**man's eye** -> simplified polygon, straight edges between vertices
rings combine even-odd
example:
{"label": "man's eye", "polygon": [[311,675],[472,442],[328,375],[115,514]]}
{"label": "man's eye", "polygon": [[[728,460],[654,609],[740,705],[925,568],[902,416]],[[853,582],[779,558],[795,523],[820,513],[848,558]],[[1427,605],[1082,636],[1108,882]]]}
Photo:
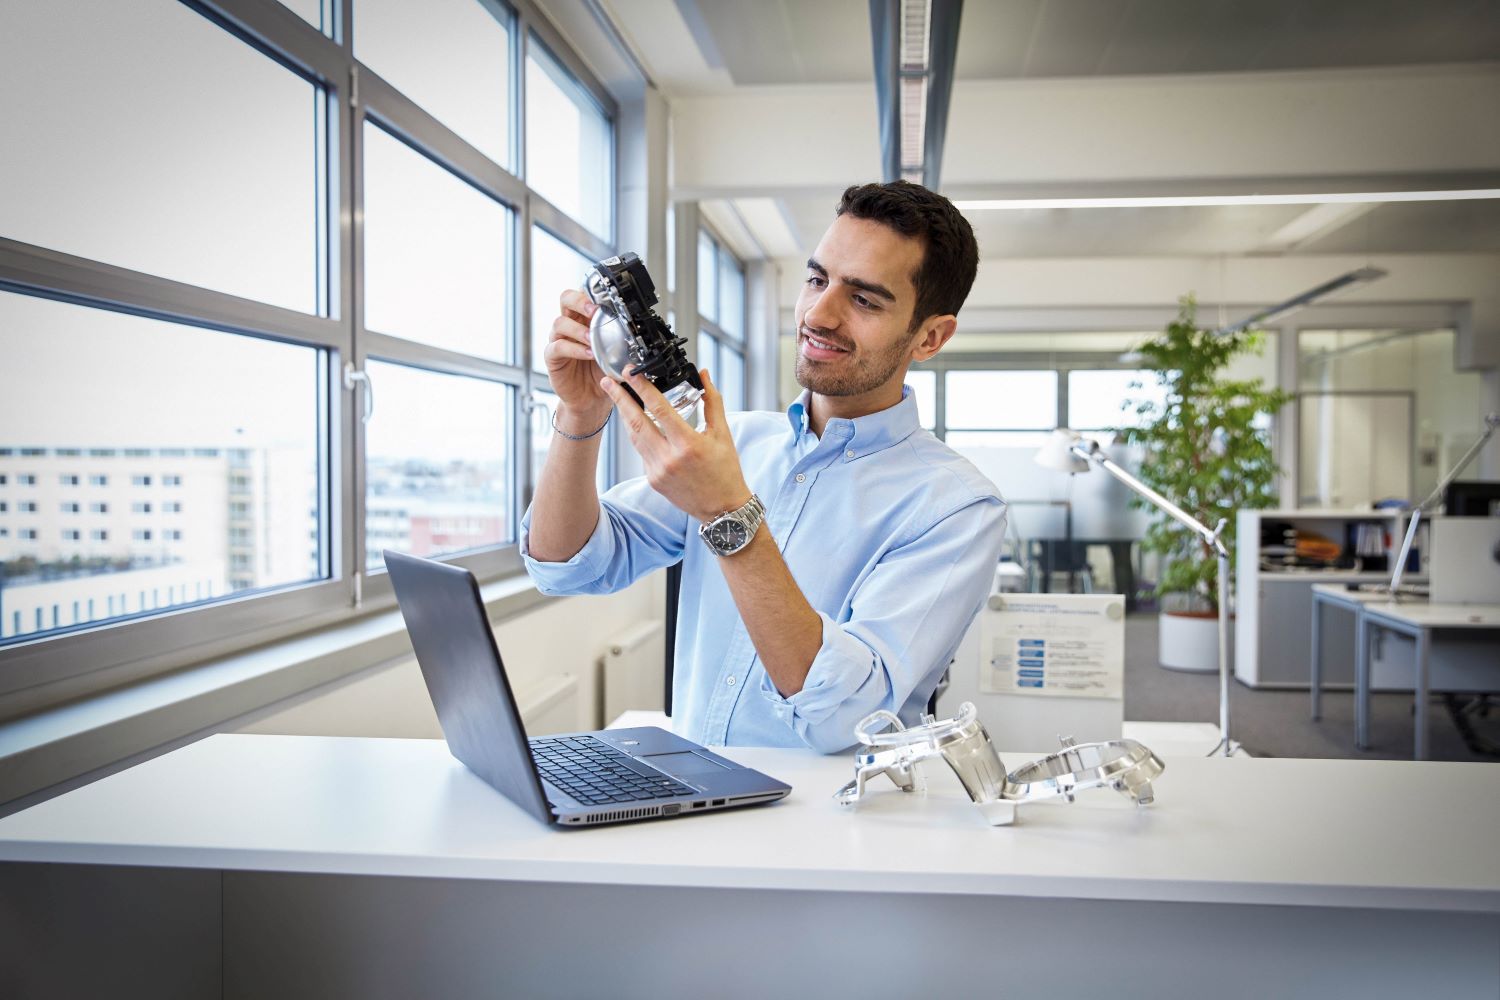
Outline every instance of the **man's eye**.
{"label": "man's eye", "polygon": [[815,287],[819,287],[824,283],[824,279],[820,275],[814,274],[810,274],[807,278],[805,283]]}
{"label": "man's eye", "polygon": [[872,300],[863,295],[856,295],[852,297],[857,304],[863,308],[877,308],[877,304]]}

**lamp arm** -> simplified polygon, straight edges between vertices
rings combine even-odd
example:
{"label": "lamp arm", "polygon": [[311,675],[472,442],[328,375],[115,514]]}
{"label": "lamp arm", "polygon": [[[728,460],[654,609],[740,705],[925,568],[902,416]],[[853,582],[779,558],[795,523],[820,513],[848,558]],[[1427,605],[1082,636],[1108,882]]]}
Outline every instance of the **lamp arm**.
{"label": "lamp arm", "polygon": [[1220,536],[1228,521],[1222,519],[1216,528],[1210,529],[1164,496],[1145,484],[1105,455],[1096,442],[1086,441],[1075,444],[1072,449],[1075,454],[1096,464],[1135,492],[1144,497],[1179,522],[1193,530],[1219,555],[1228,556]]}
{"label": "lamp arm", "polygon": [[1414,509],[1394,569],[1390,584],[1390,588],[1393,598],[1397,596],[1403,575],[1423,512],[1433,507],[1451,484],[1474,459],[1500,426],[1500,413],[1490,413],[1485,418],[1485,430],[1453,467],[1440,481],[1432,493]]}

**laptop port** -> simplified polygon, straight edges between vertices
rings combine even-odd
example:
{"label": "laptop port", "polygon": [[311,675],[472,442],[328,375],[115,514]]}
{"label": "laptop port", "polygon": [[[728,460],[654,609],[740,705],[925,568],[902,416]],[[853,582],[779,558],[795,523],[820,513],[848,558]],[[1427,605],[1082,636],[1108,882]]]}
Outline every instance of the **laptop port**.
{"label": "laptop port", "polygon": [[699,809],[704,807],[706,803],[702,801],[692,802],[691,808],[695,809]]}
{"label": "laptop port", "polygon": [[712,806],[719,807],[725,805],[726,799],[720,798],[712,801]]}

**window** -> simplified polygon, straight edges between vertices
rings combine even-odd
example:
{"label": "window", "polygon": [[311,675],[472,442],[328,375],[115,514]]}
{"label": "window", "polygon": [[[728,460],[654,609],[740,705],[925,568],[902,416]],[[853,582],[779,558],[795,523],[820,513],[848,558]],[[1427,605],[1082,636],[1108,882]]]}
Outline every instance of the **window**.
{"label": "window", "polygon": [[18,504],[18,511],[26,513],[34,513],[38,511],[38,504],[33,501],[23,501]]}
{"label": "window", "polygon": [[66,541],[78,541],[81,537],[80,531],[76,529],[66,529],[61,532],[62,538]]}
{"label": "window", "polygon": [[[200,643],[262,644],[356,611],[394,604],[379,566],[383,546],[444,555],[487,578],[520,568],[513,541],[532,472],[523,404],[549,388],[544,370],[526,365],[553,312],[517,283],[578,285],[589,262],[614,254],[614,104],[535,7],[496,0],[282,0],[291,17],[266,0],[230,4],[73,2],[23,5],[0,35],[0,128],[6,137],[0,219],[0,451],[6,505],[34,496],[0,542],[5,597],[0,644],[46,638],[26,660],[27,677],[0,669],[0,701],[17,687],[96,670],[100,687],[131,650],[160,649],[164,665]],[[373,409],[359,432],[337,419],[348,399]],[[344,365],[362,365],[374,393],[344,385]],[[353,525],[353,545],[334,545],[337,526]],[[112,630],[104,636],[49,634],[97,626]],[[529,76],[526,103],[516,101],[522,72]]]}
{"label": "window", "polygon": [[8,512],[8,503],[4,501],[0,501],[0,513],[4,513]]}
{"label": "window", "polygon": [[8,151],[26,150],[6,157],[0,205],[5,237],[306,313],[317,312],[316,221],[313,213],[320,139],[316,124],[318,88],[184,4],[72,0],[64,9],[48,3],[7,4],[0,50],[0,128]]}
{"label": "window", "polygon": [[534,226],[532,230],[532,255],[531,278],[532,313],[531,348],[532,366],[535,371],[545,371],[544,349],[551,332],[551,327],[559,312],[559,295],[565,290],[583,287],[584,279],[593,262],[586,256],[542,228]]}
{"label": "window", "polygon": [[[133,588],[136,580],[175,586],[189,582],[210,582],[221,597],[235,590],[223,573],[222,536],[232,471],[253,468],[261,516],[290,525],[317,493],[320,429],[326,424],[316,380],[322,362],[319,350],[0,291],[0,349],[22,363],[0,368],[0,427],[39,425],[59,443],[128,449],[137,453],[125,459],[140,468],[160,462],[160,451],[190,444],[215,445],[217,457],[173,459],[196,464],[203,474],[192,494],[199,499],[205,531],[198,546],[184,546],[167,565],[159,554],[129,543],[153,540],[140,528],[116,547],[111,536],[95,538],[83,562],[47,543],[26,553],[28,563],[12,563],[22,554],[0,549],[7,601],[26,603],[44,594],[84,601],[105,585]],[[300,545],[293,553],[270,532],[262,571],[248,585],[266,587],[316,579],[321,563]],[[154,503],[142,496],[156,478],[153,472],[137,471],[91,491],[88,512],[107,515],[116,501],[136,514],[150,514]],[[65,499],[45,517],[43,539],[77,540],[60,521],[82,511],[83,503]],[[34,372],[66,372],[69,383],[89,386],[87,395],[53,392]],[[82,457],[67,460],[84,464],[72,478],[106,478],[87,464],[119,462],[118,457]],[[234,379],[194,378],[201,372],[235,372]],[[66,567],[65,585],[53,579]]]}
{"label": "window", "polygon": [[1140,426],[1143,421],[1137,407],[1148,402],[1158,409],[1163,405],[1165,393],[1151,370],[1073,370],[1068,372],[1068,417],[1067,426],[1075,430],[1106,430],[1129,426]]}
{"label": "window", "polygon": [[512,388],[501,384],[372,360],[367,367],[379,401],[367,433],[366,486],[366,566],[383,566],[382,548],[391,547],[426,556],[469,550],[513,541],[508,449]]}
{"label": "window", "polygon": [[706,230],[699,230],[698,247],[699,366],[708,369],[712,380],[721,392],[727,411],[745,408],[745,367],[743,342],[745,327],[745,279],[743,266],[725,247]]}
{"label": "window", "polygon": [[370,329],[441,348],[499,361],[509,360],[507,275],[510,267],[511,211],[372,123],[367,122],[364,131],[365,188],[364,192],[366,325]]}
{"label": "window", "polygon": [[404,0],[355,0],[352,37],[357,58],[500,166],[510,166],[510,22],[496,17],[496,8],[476,0],[426,0],[419,4]]}
{"label": "window", "polygon": [[21,539],[30,540],[36,540],[38,537],[38,530],[33,528],[23,528],[18,531],[18,535]]}
{"label": "window", "polygon": [[1039,447],[1057,421],[1058,377],[1056,371],[996,370],[949,370],[945,376],[945,407],[946,439],[950,444],[1016,447]]}
{"label": "window", "polygon": [[936,404],[937,372],[929,370],[908,370],[904,383],[911,388],[916,399],[921,426],[930,430],[936,428]]}
{"label": "window", "polygon": [[613,225],[613,143],[611,122],[592,94],[533,36],[530,41],[526,65],[526,118],[532,132],[547,140],[527,143],[526,176],[532,187],[552,204],[603,239],[611,238]]}

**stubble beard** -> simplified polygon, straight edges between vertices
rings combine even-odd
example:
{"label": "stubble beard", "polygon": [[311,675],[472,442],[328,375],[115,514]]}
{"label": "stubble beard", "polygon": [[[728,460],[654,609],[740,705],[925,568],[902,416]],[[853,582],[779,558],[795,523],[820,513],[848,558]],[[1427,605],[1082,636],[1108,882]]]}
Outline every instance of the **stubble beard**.
{"label": "stubble beard", "polygon": [[834,397],[859,396],[887,384],[898,371],[904,372],[909,360],[908,349],[919,330],[912,330],[907,335],[876,354],[862,357],[857,349],[853,352],[852,362],[818,362],[807,359],[801,352],[801,336],[799,333],[795,377],[800,386],[820,395]]}

